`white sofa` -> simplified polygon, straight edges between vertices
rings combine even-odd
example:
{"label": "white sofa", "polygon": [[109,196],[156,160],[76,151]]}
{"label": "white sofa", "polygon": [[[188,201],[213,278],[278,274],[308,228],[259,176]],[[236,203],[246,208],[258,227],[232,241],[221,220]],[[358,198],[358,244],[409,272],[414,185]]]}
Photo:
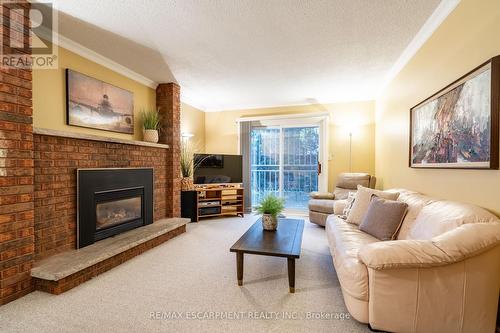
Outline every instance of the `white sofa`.
{"label": "white sofa", "polygon": [[357,226],[346,222],[334,214],[329,217],[326,224],[326,231],[334,264],[341,286],[346,306],[353,317],[361,322],[370,324],[371,328],[393,332],[434,332],[438,333],[453,332],[495,332],[500,283],[500,223],[496,216],[477,206],[435,199],[408,190],[396,189],[400,194],[399,200],[406,202],[409,207],[396,241],[381,241],[359,230]]}

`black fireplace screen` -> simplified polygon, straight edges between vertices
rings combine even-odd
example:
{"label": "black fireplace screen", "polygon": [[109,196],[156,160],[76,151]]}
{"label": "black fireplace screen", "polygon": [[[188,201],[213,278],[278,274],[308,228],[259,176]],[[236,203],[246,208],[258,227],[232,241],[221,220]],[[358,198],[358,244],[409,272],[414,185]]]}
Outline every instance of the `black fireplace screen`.
{"label": "black fireplace screen", "polygon": [[97,241],[137,227],[152,223],[153,207],[153,169],[78,169],[78,248],[89,245]]}

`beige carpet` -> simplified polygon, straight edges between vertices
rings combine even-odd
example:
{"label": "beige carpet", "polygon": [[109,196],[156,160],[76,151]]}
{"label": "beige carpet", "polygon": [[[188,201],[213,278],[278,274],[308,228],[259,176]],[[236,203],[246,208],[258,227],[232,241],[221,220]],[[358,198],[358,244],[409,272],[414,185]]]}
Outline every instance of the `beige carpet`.
{"label": "beige carpet", "polygon": [[0,332],[211,332],[362,332],[369,331],[367,327],[349,318],[332,263],[323,229],[306,222],[301,257],[296,264],[296,294],[289,294],[288,287],[286,259],[280,258],[245,255],[244,286],[238,288],[236,279],[235,254],[229,252],[229,248],[258,217],[248,216],[243,219],[237,218],[206,220],[196,224],[189,224],[187,233],[165,243],[59,296],[36,292],[0,308]]}

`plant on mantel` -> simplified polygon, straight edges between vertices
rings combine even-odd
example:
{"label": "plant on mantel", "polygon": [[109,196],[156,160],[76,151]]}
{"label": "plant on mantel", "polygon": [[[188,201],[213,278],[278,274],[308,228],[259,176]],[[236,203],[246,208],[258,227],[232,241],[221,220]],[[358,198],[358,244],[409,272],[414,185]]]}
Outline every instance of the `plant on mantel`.
{"label": "plant on mantel", "polygon": [[143,131],[143,140],[147,142],[151,142],[156,143],[159,141],[159,132],[161,129],[161,117],[158,108],[157,110],[151,109],[146,109],[141,111],[140,118],[142,123]]}
{"label": "plant on mantel", "polygon": [[182,140],[181,145],[180,155],[180,159],[181,177],[182,175],[181,184],[181,191],[187,191],[194,190],[193,176],[194,172],[203,160],[195,161],[194,159],[194,155],[197,150],[197,143],[192,143],[188,140]]}

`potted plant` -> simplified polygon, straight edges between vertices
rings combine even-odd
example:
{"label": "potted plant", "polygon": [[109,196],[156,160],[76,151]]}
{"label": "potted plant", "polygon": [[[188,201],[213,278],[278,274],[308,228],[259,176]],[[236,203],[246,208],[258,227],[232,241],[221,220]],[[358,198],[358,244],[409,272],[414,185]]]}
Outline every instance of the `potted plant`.
{"label": "potted plant", "polygon": [[181,177],[182,175],[181,184],[181,191],[190,191],[194,189],[193,177],[194,171],[199,165],[203,160],[194,162],[194,153],[196,149],[196,145],[192,144],[188,141],[183,141],[181,144],[180,157]]}
{"label": "potted plant", "polygon": [[256,208],[256,211],[262,215],[262,224],[264,230],[272,231],[276,230],[278,225],[278,221],[277,216],[283,211],[284,207],[284,200],[274,195],[271,194],[264,197]]}
{"label": "potted plant", "polygon": [[159,139],[159,134],[161,117],[158,110],[149,109],[151,110],[146,110],[142,111],[140,116],[143,127],[143,141],[157,143]]}

